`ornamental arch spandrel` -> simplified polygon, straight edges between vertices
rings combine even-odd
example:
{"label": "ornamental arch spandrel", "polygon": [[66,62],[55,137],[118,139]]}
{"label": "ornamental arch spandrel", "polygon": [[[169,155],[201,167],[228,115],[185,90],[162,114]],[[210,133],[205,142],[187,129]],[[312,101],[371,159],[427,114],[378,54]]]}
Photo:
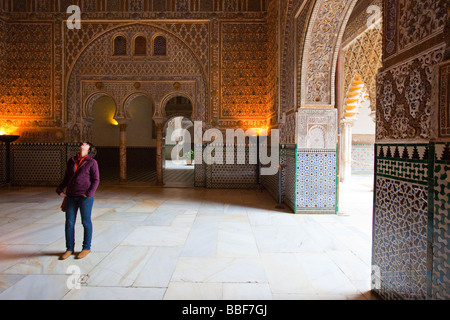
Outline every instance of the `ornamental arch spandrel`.
{"label": "ornamental arch spandrel", "polygon": [[[83,132],[90,132],[90,130],[73,130],[73,129],[90,125],[85,121],[86,111],[80,106],[86,106],[89,97],[95,94],[106,94],[112,97],[118,103],[116,117],[126,119],[126,98],[137,91],[152,97],[155,106],[155,116],[163,116],[163,106],[161,102],[166,96],[175,91],[181,91],[190,97],[194,107],[193,114],[197,120],[206,121],[208,113],[207,98],[208,81],[204,67],[200,60],[189,45],[173,33],[159,26],[143,23],[134,23],[115,27],[98,35],[86,45],[82,52],[78,56],[68,74],[66,82],[66,139],[76,141],[82,139],[89,139],[90,137],[79,136]],[[149,40],[156,35],[163,35],[167,42],[167,56],[153,56],[150,46],[147,51],[147,55],[135,57],[132,53],[133,38],[137,35],[144,36]],[[113,38],[119,34],[127,39],[127,56],[113,56]],[[148,46],[152,45],[152,41],[147,41]]]}

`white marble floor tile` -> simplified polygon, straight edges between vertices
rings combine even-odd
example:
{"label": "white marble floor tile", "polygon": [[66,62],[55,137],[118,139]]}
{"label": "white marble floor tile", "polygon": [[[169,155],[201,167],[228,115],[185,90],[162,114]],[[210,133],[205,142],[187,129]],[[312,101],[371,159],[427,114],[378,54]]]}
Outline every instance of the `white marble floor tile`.
{"label": "white marble floor tile", "polygon": [[328,251],[327,254],[333,261],[343,272],[351,281],[362,281],[367,279],[367,274],[371,273],[371,266],[367,264],[360,259],[356,256],[350,251]]}
{"label": "white marble floor tile", "polygon": [[37,222],[37,219],[33,218],[30,218],[20,219],[12,217],[7,217],[9,218],[0,218],[0,234],[3,235],[21,228],[26,226]]}
{"label": "white marble floor tile", "polygon": [[[176,299],[229,300],[304,299],[375,299],[370,290],[371,228],[370,212],[361,213],[354,210],[364,210],[364,203],[351,206],[341,203],[346,212],[336,215],[295,215],[286,210],[275,209],[276,202],[266,191],[170,188],[119,185],[101,187],[97,193],[93,212],[94,234],[91,254],[83,260],[75,260],[73,256],[63,262],[57,259],[65,249],[64,227],[65,217],[59,210],[60,200],[54,193],[54,188],[23,188],[0,193],[0,299]],[[68,278],[67,268],[72,265],[79,266],[85,280],[80,289],[69,290],[66,282]],[[83,229],[79,216],[76,227],[76,252],[81,248]]]}
{"label": "white marble floor tile", "polygon": [[183,227],[190,228],[194,222],[196,215],[194,214],[182,214],[184,215],[179,215],[174,218],[171,224],[171,226],[176,227]]}
{"label": "white marble floor tile", "polygon": [[80,274],[87,274],[108,254],[104,253],[90,253],[89,259],[75,259],[75,254],[63,261],[59,260],[59,256],[65,251],[59,252],[51,252],[41,251],[21,261],[1,273],[7,274],[67,274],[70,266],[74,265],[80,267]]}
{"label": "white marble floor tile", "polygon": [[136,279],[133,284],[134,287],[167,287],[172,277],[173,272],[175,268],[182,249],[181,247],[160,247],[156,248]]}
{"label": "white marble floor tile", "polygon": [[185,258],[183,257],[179,259],[171,281],[201,282],[248,282],[267,283],[268,281],[262,262],[259,258]]}
{"label": "white marble floor tile", "polygon": [[122,245],[133,246],[183,246],[189,233],[190,228],[184,227],[160,226],[138,226],[122,243]]}
{"label": "white marble floor tile", "polygon": [[261,259],[264,265],[270,287],[273,294],[311,293],[313,289],[311,284],[301,269],[300,263],[294,255],[289,253],[261,253]]}
{"label": "white marble floor tile", "polygon": [[37,223],[33,224],[30,224],[21,228],[0,236],[0,244],[49,244],[64,236],[64,228],[57,224],[44,224]]}
{"label": "white marble floor tile", "polygon": [[124,212],[119,212],[115,210],[111,210],[95,218],[96,220],[115,221],[143,221],[149,217],[149,213],[144,213],[128,211]]}
{"label": "white marble floor tile", "polygon": [[98,252],[104,251],[105,252],[109,252],[122,243],[122,242],[130,233],[134,231],[136,227],[140,225],[139,222],[129,221],[120,221],[112,223],[101,229],[96,227],[98,221],[95,222],[93,231],[92,248],[93,251]]}
{"label": "white marble floor tile", "polygon": [[26,276],[27,275],[16,275],[0,274],[0,294]]}
{"label": "white marble floor tile", "polygon": [[208,219],[207,220],[208,216],[197,218],[192,225],[192,226],[188,236],[182,250],[181,257],[215,257],[217,248],[218,230],[219,222],[215,219]]}
{"label": "white marble floor tile", "polygon": [[269,284],[251,283],[223,283],[223,299],[226,300],[272,300],[272,295]]}
{"label": "white marble floor tile", "polygon": [[208,283],[186,282],[171,282],[168,287],[166,291],[164,296],[164,300],[223,300],[223,283]]}
{"label": "white marble floor tile", "polygon": [[166,288],[135,288],[113,287],[100,287],[82,286],[78,289],[73,289],[64,296],[62,300],[162,300],[165,292]]}
{"label": "white marble floor tile", "polygon": [[2,272],[10,267],[27,258],[35,254],[41,250],[45,246],[41,245],[0,245],[0,272]]}
{"label": "white marble floor tile", "polygon": [[353,297],[353,296],[361,294],[360,293],[343,272],[329,257],[327,254],[296,253],[295,256],[299,262],[299,266],[301,271],[301,275],[307,278],[311,289],[313,289],[307,293],[316,294],[340,294]]}
{"label": "white marble floor tile", "polygon": [[323,250],[301,227],[293,225],[295,226],[254,226],[253,230],[258,247],[261,252],[323,252]]}
{"label": "white marble floor tile", "polygon": [[156,248],[132,246],[119,246],[108,255],[91,271],[87,282],[89,286],[111,286],[124,287],[131,286],[139,275]]}
{"label": "white marble floor tile", "polygon": [[253,234],[252,229],[248,223],[230,222],[220,222],[219,227],[217,245],[217,257],[259,257],[259,252]]}
{"label": "white marble floor tile", "polygon": [[0,300],[58,300],[64,297],[64,296],[69,290],[67,283],[68,275],[27,275],[12,286],[0,293]]}

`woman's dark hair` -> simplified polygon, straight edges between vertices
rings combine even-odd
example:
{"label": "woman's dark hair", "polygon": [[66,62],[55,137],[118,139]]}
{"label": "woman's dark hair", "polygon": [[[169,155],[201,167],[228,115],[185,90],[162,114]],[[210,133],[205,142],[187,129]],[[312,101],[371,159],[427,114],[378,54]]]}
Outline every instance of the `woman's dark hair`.
{"label": "woman's dark hair", "polygon": [[88,153],[90,157],[94,158],[96,156],[97,152],[97,150],[93,143],[92,143],[88,141],[84,141],[86,142],[82,142],[82,144],[85,143],[89,145],[89,149]]}

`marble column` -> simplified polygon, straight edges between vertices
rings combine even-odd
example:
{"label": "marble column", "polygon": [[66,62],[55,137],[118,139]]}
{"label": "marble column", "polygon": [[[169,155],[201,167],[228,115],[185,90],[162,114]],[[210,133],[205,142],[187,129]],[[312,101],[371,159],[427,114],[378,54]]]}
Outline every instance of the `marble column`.
{"label": "marble column", "polygon": [[120,135],[120,141],[119,145],[120,157],[119,162],[120,168],[120,184],[126,184],[127,182],[127,150],[126,135],[126,131],[128,124],[126,123],[120,123],[119,121]]}
{"label": "marble column", "polygon": [[341,156],[342,156],[341,160],[342,164],[341,168],[340,181],[343,182],[348,181],[351,177],[352,153],[352,128],[353,122],[343,120],[341,123]]}
{"label": "marble column", "polygon": [[156,126],[157,139],[156,143],[157,147],[156,154],[156,162],[157,180],[156,184],[162,186],[163,184],[163,132],[164,122],[161,120],[154,119]]}
{"label": "marble column", "polygon": [[332,106],[323,106],[319,107],[305,107],[298,110],[296,115],[297,149],[293,156],[295,161],[289,160],[291,168],[285,169],[297,174],[291,183],[294,183],[295,188],[293,194],[295,201],[295,212],[304,214],[319,213],[327,213],[336,214],[338,209],[337,202],[337,172],[336,168],[337,164],[337,110]]}

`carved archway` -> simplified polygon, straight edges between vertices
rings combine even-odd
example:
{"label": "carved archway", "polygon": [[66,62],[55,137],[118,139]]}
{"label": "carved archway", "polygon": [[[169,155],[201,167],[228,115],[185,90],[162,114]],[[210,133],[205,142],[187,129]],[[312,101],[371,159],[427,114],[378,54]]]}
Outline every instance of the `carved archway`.
{"label": "carved archway", "polygon": [[[78,128],[90,125],[84,121],[85,113],[80,107],[89,95],[100,91],[110,95],[117,103],[125,102],[127,98],[137,90],[151,97],[155,107],[155,114],[161,115],[161,101],[176,88],[180,91],[189,95],[194,107],[193,117],[199,120],[207,121],[208,113],[208,83],[205,69],[191,47],[176,35],[160,26],[144,23],[134,23],[114,27],[96,36],[81,52],[69,72],[66,82],[66,127],[68,131],[67,137],[72,139],[90,138],[81,136],[80,132],[89,132]],[[130,44],[135,35],[144,35],[150,40],[154,34],[164,35],[167,41],[168,55],[161,57],[151,57],[144,59],[140,56],[136,58],[131,53],[126,56],[115,57],[111,54],[112,38],[118,34],[124,35]],[[126,117],[121,103],[116,117]],[[147,50],[149,56],[152,50]]]}
{"label": "carved archway", "polygon": [[116,116],[118,108],[118,105],[114,98],[108,93],[103,91],[99,91],[92,94],[83,101],[82,108],[82,117],[87,120],[89,119],[93,119],[93,106],[98,99],[105,96],[109,97],[114,101],[116,109],[115,114]]}
{"label": "carved archway", "polygon": [[[195,111],[196,109],[193,97],[189,95],[189,93],[181,91],[175,91],[166,95],[161,102],[161,112],[163,116],[167,121],[169,119],[167,118],[172,118],[175,116],[183,116],[192,120],[196,118],[196,113]],[[191,106],[191,110],[187,110],[180,112],[172,113],[168,114],[166,110],[169,101],[177,97],[183,97],[189,100]]]}
{"label": "carved archway", "polygon": [[301,74],[300,106],[335,106],[335,78],[337,58],[342,39],[348,20],[357,0],[318,0],[315,4],[311,15],[305,38],[302,60],[299,61]]}
{"label": "carved archway", "polygon": [[131,118],[129,110],[130,110],[130,106],[133,100],[139,97],[144,96],[148,98],[151,101],[153,110],[152,117],[153,117],[157,114],[155,102],[152,96],[148,93],[144,91],[137,91],[128,95],[123,101],[121,105],[121,109],[123,113],[123,116],[127,119]]}
{"label": "carved archway", "polygon": [[368,102],[370,106],[369,94],[368,93],[367,87],[362,79],[359,75],[356,75],[348,91],[343,114],[343,119],[347,121],[355,121],[359,113],[359,109],[367,105]]}

